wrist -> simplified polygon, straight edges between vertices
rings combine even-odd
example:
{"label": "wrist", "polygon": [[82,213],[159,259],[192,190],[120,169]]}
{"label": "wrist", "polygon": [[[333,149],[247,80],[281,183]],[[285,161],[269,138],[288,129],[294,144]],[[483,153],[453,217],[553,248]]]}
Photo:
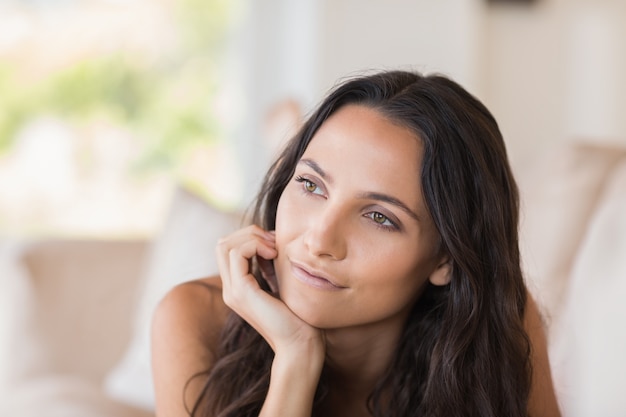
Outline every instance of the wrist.
{"label": "wrist", "polygon": [[310,417],[316,391],[324,361],[324,354],[319,352],[318,348],[313,347],[298,350],[294,349],[284,350],[276,352],[272,365],[269,390],[260,416],[266,416],[287,415],[295,417]]}
{"label": "wrist", "polygon": [[325,359],[325,350],[322,342],[312,341],[309,343],[282,349],[276,349],[275,356],[272,365],[272,373],[283,375],[293,374],[300,378],[304,377],[308,377],[315,381],[316,387]]}

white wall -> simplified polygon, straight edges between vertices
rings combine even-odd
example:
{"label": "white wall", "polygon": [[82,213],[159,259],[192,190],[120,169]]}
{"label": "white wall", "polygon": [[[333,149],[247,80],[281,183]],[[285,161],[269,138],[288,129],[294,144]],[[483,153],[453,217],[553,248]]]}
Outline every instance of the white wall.
{"label": "white wall", "polygon": [[[362,70],[400,67],[448,74],[485,102],[496,117],[506,140],[514,167],[525,168],[531,164],[535,156],[556,142],[577,139],[626,143],[626,77],[621,76],[626,73],[626,2],[622,0],[537,0],[531,5],[487,5],[487,0],[300,0],[266,0],[258,3],[251,0],[252,10],[254,56],[248,68],[252,71],[250,116],[257,129],[269,105],[287,97],[299,99],[305,110],[309,110],[338,79]],[[251,165],[257,164],[260,173],[266,165],[249,158]]]}
{"label": "white wall", "polygon": [[242,75],[241,80],[244,92],[241,125],[234,136],[237,141],[237,151],[240,156],[244,180],[242,205],[247,205],[256,192],[270,161],[273,150],[269,149],[263,137],[265,120],[274,105],[286,99],[294,99],[301,103],[312,103],[318,96],[315,84],[315,63],[317,62],[318,10],[317,0],[241,0],[246,10],[242,25],[241,41],[238,47],[239,61],[237,65],[241,70]]}
{"label": "white wall", "polygon": [[471,90],[480,90],[479,67],[482,54],[481,36],[483,13],[482,0],[389,0],[385,1],[341,0],[324,0],[322,8],[322,17],[319,28],[320,48],[317,66],[318,84],[323,89],[330,87],[337,79],[359,70],[403,67],[416,69],[425,72],[443,72],[461,82]]}
{"label": "white wall", "polygon": [[480,65],[483,47],[480,41],[484,14],[482,0],[298,0],[265,0],[261,2],[249,0],[243,63],[247,75],[246,88],[248,99],[247,119],[240,148],[247,177],[251,178],[246,186],[251,195],[256,188],[260,177],[267,166],[269,153],[265,151],[259,134],[263,131],[263,120],[274,104],[287,98],[294,98],[300,101],[304,113],[310,111],[338,79],[362,70],[392,68],[410,68],[428,72],[442,72],[454,78],[479,96],[481,91]]}
{"label": "white wall", "polygon": [[570,140],[626,143],[626,120],[623,116],[626,108],[626,39],[626,3],[621,0],[537,0],[533,7],[494,7],[487,9],[486,61],[482,72],[485,78],[485,101],[499,121],[515,166],[526,168],[537,154],[544,151],[555,143]]}

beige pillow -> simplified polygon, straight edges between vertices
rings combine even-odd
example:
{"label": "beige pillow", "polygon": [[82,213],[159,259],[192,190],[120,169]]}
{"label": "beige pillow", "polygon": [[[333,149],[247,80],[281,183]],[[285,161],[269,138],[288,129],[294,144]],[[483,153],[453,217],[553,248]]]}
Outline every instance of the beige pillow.
{"label": "beige pillow", "polygon": [[518,176],[521,195],[521,217],[520,242],[523,264],[530,289],[543,307],[549,323],[558,321],[563,300],[563,294],[567,286],[574,258],[587,231],[587,225],[602,192],[604,183],[625,151],[619,149],[575,143],[565,143],[560,145],[537,160],[535,164],[527,171]]}
{"label": "beige pillow", "polygon": [[115,364],[122,353],[128,333],[123,320],[129,316],[129,298],[134,291],[136,280],[132,280],[136,259],[141,257],[143,242],[49,240],[0,245],[0,416],[60,415],[71,416],[107,415],[102,409],[131,409],[127,407],[119,407],[101,393],[101,384],[105,371]]}
{"label": "beige pillow", "polygon": [[134,332],[132,340],[122,360],[105,379],[105,389],[112,397],[129,404],[149,409],[154,408],[154,398],[150,362],[150,323],[153,312],[159,301],[169,289],[182,282],[219,273],[215,255],[215,247],[219,238],[233,231],[241,225],[240,216],[219,210],[188,190],[180,188],[175,193],[165,226],[154,243],[148,259],[144,285],[134,319]]}
{"label": "beige pillow", "polygon": [[573,269],[566,301],[563,311],[563,319],[554,330],[550,353],[557,392],[561,400],[564,416],[572,417],[603,416],[626,416],[626,396],[624,392],[626,385],[626,160],[623,159],[611,178],[594,214],[577,256]]}
{"label": "beige pillow", "polygon": [[11,395],[0,403],[0,416],[41,417],[153,417],[153,413],[134,408],[126,405],[113,402],[103,394],[99,385],[83,378],[70,375],[52,374],[31,378],[25,383],[19,383],[11,387]]}

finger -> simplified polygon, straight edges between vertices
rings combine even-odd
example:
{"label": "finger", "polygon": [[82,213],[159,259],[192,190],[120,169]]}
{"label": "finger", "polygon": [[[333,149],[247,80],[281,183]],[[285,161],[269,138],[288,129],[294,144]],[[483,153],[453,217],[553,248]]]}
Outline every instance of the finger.
{"label": "finger", "polygon": [[[269,245],[266,241],[254,236],[248,238],[241,243],[237,242],[235,247],[229,247],[228,243],[220,245],[220,255],[218,261],[224,292],[229,294],[235,291],[240,291],[251,286],[255,289],[259,287],[255,279],[250,273],[250,261],[253,257],[269,259],[273,259],[277,256],[277,252],[275,248]],[[230,244],[233,243],[231,238]],[[239,288],[242,286],[246,288]],[[238,288],[232,288],[234,286]]]}
{"label": "finger", "polygon": [[[275,241],[273,235],[256,226],[253,225],[237,231],[225,237],[221,238],[216,248],[216,252],[218,259],[218,265],[221,273],[229,271],[228,262],[229,257],[228,254],[231,250],[244,244],[252,239],[259,238],[268,246],[275,247]],[[260,256],[271,257],[271,252],[268,252],[265,248],[261,248]],[[255,254],[247,254],[251,258]]]}
{"label": "finger", "polygon": [[253,257],[271,259],[277,256],[273,235],[256,226],[249,226],[221,239],[216,249],[218,265],[222,284],[223,296],[228,305],[232,307],[232,303],[239,303],[235,300],[246,296],[249,290],[255,291],[260,289],[259,285],[256,280],[250,273],[250,261]]}
{"label": "finger", "polygon": [[257,255],[261,258],[268,259],[272,259],[276,257],[277,253],[276,249],[257,239],[252,239],[229,251],[229,264],[231,280],[237,277],[243,277],[250,274],[250,260],[252,257]]}
{"label": "finger", "polygon": [[252,239],[260,239],[273,247],[275,241],[272,236],[272,235],[255,226],[254,227],[250,226],[223,237],[218,241],[218,247],[225,251],[236,247]]}

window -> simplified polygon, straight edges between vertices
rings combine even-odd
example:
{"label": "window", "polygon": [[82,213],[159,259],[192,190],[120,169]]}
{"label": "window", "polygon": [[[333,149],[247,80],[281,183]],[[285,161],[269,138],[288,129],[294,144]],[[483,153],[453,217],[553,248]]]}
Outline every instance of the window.
{"label": "window", "polygon": [[236,205],[241,198],[236,157],[227,139],[239,121],[240,95],[230,48],[242,14],[243,2],[227,0],[143,0],[121,1],[105,0],[11,1],[0,4],[0,161],[0,233],[19,235],[149,235],[159,226],[175,183],[184,182],[223,206]]}

